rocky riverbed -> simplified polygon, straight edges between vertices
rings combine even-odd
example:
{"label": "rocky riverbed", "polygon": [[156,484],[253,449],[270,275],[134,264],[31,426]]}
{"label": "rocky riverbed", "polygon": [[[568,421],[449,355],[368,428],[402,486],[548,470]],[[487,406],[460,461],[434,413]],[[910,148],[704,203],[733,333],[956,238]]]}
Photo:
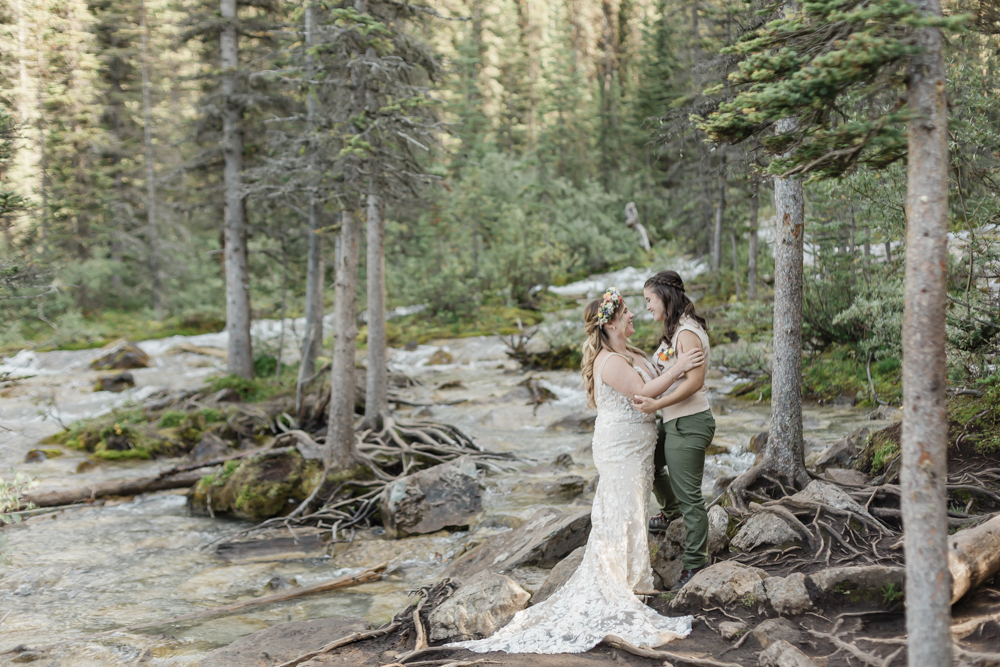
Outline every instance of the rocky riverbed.
{"label": "rocky riverbed", "polygon": [[[24,524],[4,530],[9,561],[0,580],[0,652],[22,645],[36,646],[305,586],[387,561],[389,574],[381,581],[239,613],[75,643],[37,655],[8,654],[4,660],[36,659],[51,665],[198,664],[210,653],[256,631],[284,623],[343,616],[379,627],[414,601],[408,592],[439,580],[473,557],[477,545],[515,532],[529,524],[542,507],[564,516],[587,515],[587,486],[596,475],[589,452],[591,419],[576,372],[523,373],[509,360],[499,339],[483,337],[438,342],[392,353],[393,368],[419,378],[423,384],[399,392],[414,405],[400,411],[400,417],[429,417],[458,426],[488,449],[521,457],[514,471],[481,474],[482,510],[467,530],[439,532],[390,540],[381,527],[356,530],[330,552],[293,548],[261,558],[242,555],[223,559],[214,547],[250,525],[236,520],[189,515],[182,492],[165,492],[31,516]],[[0,463],[33,476],[43,487],[72,486],[151,473],[178,462],[166,460],[95,464],[71,449],[31,464],[23,461],[38,440],[75,419],[93,415],[130,400],[140,400],[164,388],[193,387],[221,369],[218,356],[183,349],[221,347],[225,339],[215,335],[139,343],[152,359],[152,367],[132,371],[136,387],[121,393],[92,391],[97,374],[88,365],[101,351],[23,353],[5,361],[1,370],[9,371],[0,405]],[[713,373],[708,382],[719,429],[707,463],[705,493],[713,496],[721,481],[750,467],[755,456],[747,450],[751,437],[767,427],[768,406],[725,398],[733,381]],[[804,424],[814,458],[825,446],[862,426],[874,426],[866,411],[845,406],[807,406]],[[528,595],[539,591],[564,552],[524,563],[510,576]]]}

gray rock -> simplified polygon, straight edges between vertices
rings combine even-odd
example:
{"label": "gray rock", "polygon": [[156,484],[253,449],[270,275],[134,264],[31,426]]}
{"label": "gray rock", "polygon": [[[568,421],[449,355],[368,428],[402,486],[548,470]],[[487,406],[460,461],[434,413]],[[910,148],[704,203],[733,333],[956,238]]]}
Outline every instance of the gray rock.
{"label": "gray rock", "polygon": [[229,450],[229,443],[216,434],[210,431],[206,431],[199,442],[192,450],[189,457],[193,462],[198,463],[225,456]]}
{"label": "gray rock", "polygon": [[765,431],[751,437],[748,444],[748,450],[752,453],[758,454],[763,452],[769,439],[769,431]]}
{"label": "gray rock", "polygon": [[148,367],[150,363],[150,358],[137,344],[130,342],[122,342],[103,355],[91,362],[91,367],[96,370],[118,370],[142,368]]}
{"label": "gray rock", "polygon": [[679,578],[683,567],[680,558],[683,552],[683,545],[665,535],[653,544],[654,550],[651,556],[651,565],[654,572],[654,579],[659,577],[659,585],[665,588],[669,588],[675,584]]}
{"label": "gray rock", "polygon": [[19,586],[14,590],[13,595],[18,596],[29,596],[33,594],[34,590],[31,584],[26,583]]}
{"label": "gray rock", "polygon": [[719,553],[728,545],[729,540],[727,533],[729,522],[729,515],[720,505],[716,505],[708,510],[709,531],[708,538],[708,552],[712,555]]}
{"label": "gray rock", "polygon": [[352,633],[366,631],[370,626],[365,620],[346,617],[325,618],[279,624],[240,638],[228,646],[211,651],[195,664],[199,667],[267,667],[287,661],[313,650],[317,650],[329,642]]}
{"label": "gray rock", "polygon": [[841,488],[832,484],[818,480],[813,480],[801,491],[791,496],[792,500],[810,502],[837,509],[846,510],[875,520],[860,504],[855,501]]}
{"label": "gray rock", "polygon": [[568,431],[582,433],[594,431],[596,416],[585,414],[574,414],[565,417],[553,423],[548,426],[549,430],[564,431]]}
{"label": "gray rock", "polygon": [[824,593],[831,591],[841,583],[857,589],[868,589],[877,590],[888,584],[894,584],[902,590],[905,586],[905,567],[873,566],[862,566],[829,568],[806,576],[816,589]]}
{"label": "gray rock", "polygon": [[762,648],[766,649],[772,644],[782,640],[791,643],[799,643],[803,638],[802,632],[795,627],[789,620],[782,618],[775,618],[762,621],[752,632],[753,638],[759,643]]}
{"label": "gray rock", "polygon": [[558,467],[568,468],[574,465],[575,463],[573,460],[571,455],[567,453],[564,453],[559,455],[553,460],[552,465]]}
{"label": "gray rock", "polygon": [[751,551],[760,546],[784,546],[803,543],[803,537],[781,517],[771,512],[760,511],[751,516],[731,541],[729,546],[742,551]]}
{"label": "gray rock", "polygon": [[750,628],[747,624],[741,621],[724,621],[719,624],[719,632],[721,637],[727,641],[732,641],[738,638],[745,633]]}
{"label": "gray rock", "polygon": [[751,604],[766,597],[764,582],[770,576],[763,570],[743,565],[734,561],[722,561],[701,570],[682,588],[671,604],[676,607],[693,605],[708,606],[720,605],[724,606],[736,603]]}
{"label": "gray rock", "polygon": [[587,482],[583,477],[576,475],[565,475],[551,482],[544,483],[541,489],[545,495],[570,499],[575,497],[583,492]]}
{"label": "gray rock", "polygon": [[133,375],[129,371],[125,371],[115,375],[98,377],[95,383],[94,391],[107,391],[117,393],[136,386]]}
{"label": "gray rock", "polygon": [[581,546],[557,563],[539,589],[531,596],[531,605],[540,603],[549,597],[565,584],[575,572],[582,561],[586,546]]}
{"label": "gray rock", "polygon": [[869,476],[860,471],[852,469],[836,468],[827,468],[824,473],[824,477],[834,483],[840,485],[846,485],[863,486],[867,484],[869,480]]}
{"label": "gray rock", "polygon": [[523,565],[534,565],[551,568],[572,551],[586,543],[590,530],[590,508],[570,511],[549,507],[542,507],[520,526],[508,532],[495,535],[452,562],[445,572],[445,576],[463,580],[485,569],[504,572]]}
{"label": "gray rock", "polygon": [[819,667],[818,663],[810,658],[786,641],[780,639],[773,642],[763,651],[758,656],[758,667]]}
{"label": "gray rock", "polygon": [[880,405],[877,409],[870,413],[869,418],[872,420],[881,420],[893,422],[902,421],[903,417],[902,409],[885,405]]}
{"label": "gray rock", "polygon": [[806,578],[802,573],[794,573],[786,577],[771,577],[764,582],[767,599],[776,612],[783,615],[798,615],[815,607],[810,597],[805,584]]}
{"label": "gray rock", "polygon": [[815,468],[819,473],[831,467],[843,468],[848,467],[852,459],[857,455],[859,446],[863,444],[872,430],[867,427],[862,427],[826,447],[815,463]]}
{"label": "gray rock", "polygon": [[432,612],[429,619],[430,639],[434,641],[449,639],[455,641],[483,638],[490,635],[508,623],[513,616],[527,605],[530,595],[511,578],[488,570],[483,570],[467,580],[455,593]]}
{"label": "gray rock", "polygon": [[380,511],[387,537],[394,538],[434,532],[447,527],[468,526],[482,509],[481,494],[475,462],[469,457],[463,456],[451,462],[426,469],[399,479],[387,485],[380,498]]}

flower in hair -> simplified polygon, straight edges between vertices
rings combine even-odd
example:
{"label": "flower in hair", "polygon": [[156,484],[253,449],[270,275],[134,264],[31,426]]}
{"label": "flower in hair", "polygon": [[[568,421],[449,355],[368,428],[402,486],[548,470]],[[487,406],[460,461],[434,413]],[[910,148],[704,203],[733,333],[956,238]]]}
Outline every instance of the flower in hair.
{"label": "flower in hair", "polygon": [[598,325],[602,326],[606,324],[613,318],[615,313],[619,308],[623,298],[615,287],[610,287],[604,294],[598,310]]}

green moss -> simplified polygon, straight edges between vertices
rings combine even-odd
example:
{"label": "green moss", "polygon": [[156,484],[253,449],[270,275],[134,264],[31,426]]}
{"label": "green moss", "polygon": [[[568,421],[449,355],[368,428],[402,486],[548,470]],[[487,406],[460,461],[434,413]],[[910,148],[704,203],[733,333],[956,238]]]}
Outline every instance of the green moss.
{"label": "green moss", "polygon": [[99,449],[92,454],[90,458],[112,461],[135,460],[147,460],[153,457],[153,452],[145,448],[135,448],[127,450],[113,450]]}
{"label": "green moss", "polygon": [[745,608],[750,609],[756,604],[757,600],[755,595],[751,592],[745,594],[741,600],[741,603]]}
{"label": "green moss", "polygon": [[889,463],[898,457],[900,450],[898,443],[888,441],[874,448],[872,457],[870,470],[874,474],[881,473]]}
{"label": "green moss", "polygon": [[261,377],[256,377],[252,379],[246,379],[236,375],[230,375],[213,378],[209,383],[209,391],[213,393],[225,389],[232,389],[246,402],[259,402],[290,391],[294,384],[295,372],[290,368],[287,373],[283,371],[281,379],[278,383],[274,382],[273,376]]}
{"label": "green moss", "polygon": [[161,416],[158,425],[163,428],[171,428],[180,426],[183,421],[187,418],[187,413],[183,411],[167,410]]}

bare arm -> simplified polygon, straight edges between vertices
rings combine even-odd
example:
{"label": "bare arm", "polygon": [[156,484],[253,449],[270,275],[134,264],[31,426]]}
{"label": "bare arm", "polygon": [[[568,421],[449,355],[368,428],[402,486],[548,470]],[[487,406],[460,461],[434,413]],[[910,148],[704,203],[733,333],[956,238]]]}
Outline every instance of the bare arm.
{"label": "bare arm", "polygon": [[[679,356],[678,361],[669,371],[674,374],[666,373],[648,383],[644,383],[633,367],[622,357],[614,355],[604,364],[602,378],[603,382],[628,397],[642,396],[649,397],[656,397],[672,385],[680,373],[685,372],[691,373],[692,367],[696,364],[703,364],[703,353],[699,346]],[[683,370],[675,371],[679,367]],[[603,362],[597,361],[598,365]]]}
{"label": "bare arm", "polygon": [[[673,391],[660,398],[651,397],[647,394],[636,391],[635,404],[638,409],[648,414],[682,401],[688,398],[703,387],[707,370],[706,365],[702,363],[688,371],[682,383]],[[677,343],[692,351],[696,350],[701,351],[701,342],[698,336],[686,330],[681,332]]]}

